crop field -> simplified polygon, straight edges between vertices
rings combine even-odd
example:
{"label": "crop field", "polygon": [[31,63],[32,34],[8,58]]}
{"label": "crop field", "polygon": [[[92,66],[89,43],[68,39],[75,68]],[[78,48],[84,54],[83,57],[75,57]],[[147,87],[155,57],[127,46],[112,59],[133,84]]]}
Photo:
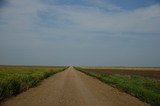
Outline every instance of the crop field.
{"label": "crop field", "polygon": [[134,68],[132,71],[132,68],[127,68],[123,69],[122,67],[120,68],[116,67],[118,68],[107,68],[105,69],[104,67],[102,68],[97,67],[97,70],[96,67],[74,67],[78,70],[86,74],[97,78],[103,82],[111,85],[112,86],[117,88],[138,98],[143,101],[148,103],[154,106],[159,106],[160,104],[160,82],[159,77],[160,79],[160,73],[159,68],[151,68],[153,69],[145,68],[143,71],[143,68]]}
{"label": "crop field", "polygon": [[86,69],[84,70],[92,71],[100,73],[109,74],[118,74],[123,75],[136,76],[140,76],[149,78],[160,79],[160,68],[154,68],[138,67],[80,67],[82,68]]}
{"label": "crop field", "polygon": [[16,94],[20,92],[28,89],[35,86],[42,80],[58,72],[60,72],[67,68],[68,67],[52,67],[34,66],[0,66],[0,100],[1,100],[12,95]]}

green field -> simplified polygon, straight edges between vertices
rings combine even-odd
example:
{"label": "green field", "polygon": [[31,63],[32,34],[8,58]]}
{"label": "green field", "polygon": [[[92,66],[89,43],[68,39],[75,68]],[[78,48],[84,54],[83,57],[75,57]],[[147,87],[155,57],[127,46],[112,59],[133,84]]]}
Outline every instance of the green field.
{"label": "green field", "polygon": [[112,74],[100,73],[97,71],[95,71],[95,66],[93,72],[91,68],[91,70],[85,70],[85,68],[79,67],[74,67],[78,70],[86,74],[97,78],[103,82],[111,85],[112,86],[117,88],[138,98],[143,101],[148,103],[154,106],[160,106],[160,80],[152,79],[147,78],[139,76],[120,75],[116,74]]}
{"label": "green field", "polygon": [[1,100],[12,95],[14,95],[18,93],[28,89],[37,85],[42,80],[58,72],[60,72],[67,68],[68,67],[51,67],[33,66],[0,66],[0,100]]}

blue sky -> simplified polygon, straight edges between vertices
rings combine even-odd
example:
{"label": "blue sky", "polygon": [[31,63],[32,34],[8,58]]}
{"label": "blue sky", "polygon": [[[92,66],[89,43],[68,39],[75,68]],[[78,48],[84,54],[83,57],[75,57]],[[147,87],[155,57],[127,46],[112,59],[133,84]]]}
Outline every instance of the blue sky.
{"label": "blue sky", "polygon": [[24,1],[20,0],[1,0],[0,3],[0,64],[27,65],[86,65],[109,66],[160,66],[160,4],[160,0],[33,0],[28,0]]}

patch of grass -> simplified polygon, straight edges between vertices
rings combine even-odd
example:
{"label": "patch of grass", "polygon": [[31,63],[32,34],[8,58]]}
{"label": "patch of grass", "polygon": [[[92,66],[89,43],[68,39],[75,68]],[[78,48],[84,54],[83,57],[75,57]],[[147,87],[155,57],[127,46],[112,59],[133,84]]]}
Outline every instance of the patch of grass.
{"label": "patch of grass", "polygon": [[97,78],[103,82],[104,82],[111,85],[112,86],[122,90],[138,98],[143,101],[148,103],[154,106],[160,106],[160,81],[158,80],[145,78],[143,77],[132,76],[122,75],[113,75],[98,73],[99,72],[86,71],[85,69],[77,67],[74,67],[78,70],[82,72],[91,76],[93,76]]}
{"label": "patch of grass", "polygon": [[14,95],[25,90],[29,89],[31,87],[37,86],[38,83],[42,80],[58,72],[60,72],[66,69],[68,67],[39,67],[37,66],[33,67],[13,66],[0,66],[0,100],[1,100],[8,97],[12,95]]}

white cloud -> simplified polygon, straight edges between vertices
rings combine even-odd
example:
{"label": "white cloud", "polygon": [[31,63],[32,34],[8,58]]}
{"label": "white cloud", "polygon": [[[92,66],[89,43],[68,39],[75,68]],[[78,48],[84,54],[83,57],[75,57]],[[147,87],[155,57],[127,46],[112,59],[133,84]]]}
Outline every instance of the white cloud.
{"label": "white cloud", "polygon": [[113,13],[101,11],[97,11],[94,9],[84,10],[86,9],[79,10],[81,9],[76,9],[64,10],[66,13],[70,15],[69,19],[75,22],[81,29],[91,31],[103,31],[115,33],[131,32],[140,33],[160,33],[159,26],[160,28],[160,7],[159,5],[155,5],[153,6],[133,11],[124,11]]}
{"label": "white cloud", "polygon": [[[36,31],[45,32],[50,31],[48,32],[53,33],[55,34],[57,31],[57,36],[62,34],[66,31],[69,36],[71,31],[73,36],[74,35],[79,31],[78,33],[92,32],[115,33],[115,34],[122,33],[160,33],[160,5],[154,5],[152,6],[131,11],[122,10],[118,12],[114,12],[106,11],[92,7],[77,6],[77,7],[70,5],[67,6],[63,5],[47,5],[37,1],[38,0],[34,1],[26,0],[28,1],[15,0],[10,1],[11,4],[13,4],[9,7],[4,8],[1,14],[1,21],[4,22],[8,22],[8,24],[3,25],[0,25],[2,32],[6,30],[9,31],[9,30],[16,33],[16,32],[20,32],[24,33],[24,31],[29,32],[27,31],[31,30],[36,33]],[[50,19],[45,20],[45,18],[41,20],[38,18],[41,18],[37,15],[38,11],[46,12],[47,11],[49,15],[57,16],[56,17],[56,19],[52,17],[50,17]],[[96,0],[92,3],[99,5],[103,4],[104,3],[98,0]],[[53,24],[49,28],[44,25],[39,23],[43,23],[44,20],[45,24]],[[105,6],[109,8],[111,7],[116,8],[119,8],[115,6],[110,4]],[[47,20],[53,20],[47,22]],[[50,23],[53,22],[55,23]]]}
{"label": "white cloud", "polygon": [[[17,59],[19,56],[20,62],[25,60],[22,59],[27,54],[26,61],[31,62],[33,57],[37,62],[42,56],[41,60],[45,59],[49,64],[52,60],[48,61],[52,56],[57,62],[57,60],[61,61],[58,63],[65,63],[60,60],[61,56],[65,58],[67,63],[72,57],[76,60],[77,56],[80,59],[85,56],[81,54],[87,54],[85,58],[91,59],[97,56],[107,63],[106,53],[110,58],[110,60],[116,56],[120,58],[125,56],[126,51],[132,50],[131,52],[137,51],[137,53],[143,54],[143,51],[152,51],[156,54],[151,57],[152,52],[147,52],[146,56],[150,57],[153,60],[160,55],[160,50],[157,46],[159,41],[160,28],[160,5],[152,5],[152,6],[130,11],[120,9],[120,8],[106,2],[104,3],[97,0],[91,4],[94,6],[72,5],[66,5],[56,4],[52,3],[52,5],[45,4],[37,0],[24,0],[26,1],[18,0],[12,0],[7,2],[9,2],[11,6],[3,7],[0,11],[0,50],[2,51],[0,55],[0,61],[2,64],[5,59],[6,63],[11,61],[15,62],[11,59]],[[136,35],[141,37],[143,40],[129,38],[134,32]],[[143,39],[147,36],[144,34],[153,34],[157,36],[152,39],[149,38]],[[147,46],[148,48],[143,49],[146,43],[150,42],[149,41],[153,42]],[[127,57],[131,57],[131,62],[133,54],[129,52]],[[121,49],[121,56],[117,53],[117,49],[119,52]],[[45,12],[41,16],[37,14]],[[13,58],[7,60],[8,56]],[[66,51],[68,51],[68,56],[66,56]],[[125,32],[129,35],[124,35]],[[144,43],[141,47],[138,46]],[[81,60],[82,63],[85,60]],[[127,41],[128,39],[132,42]],[[70,51],[75,51],[73,53]],[[140,58],[143,60],[143,57]],[[120,61],[124,59],[118,60]]]}

